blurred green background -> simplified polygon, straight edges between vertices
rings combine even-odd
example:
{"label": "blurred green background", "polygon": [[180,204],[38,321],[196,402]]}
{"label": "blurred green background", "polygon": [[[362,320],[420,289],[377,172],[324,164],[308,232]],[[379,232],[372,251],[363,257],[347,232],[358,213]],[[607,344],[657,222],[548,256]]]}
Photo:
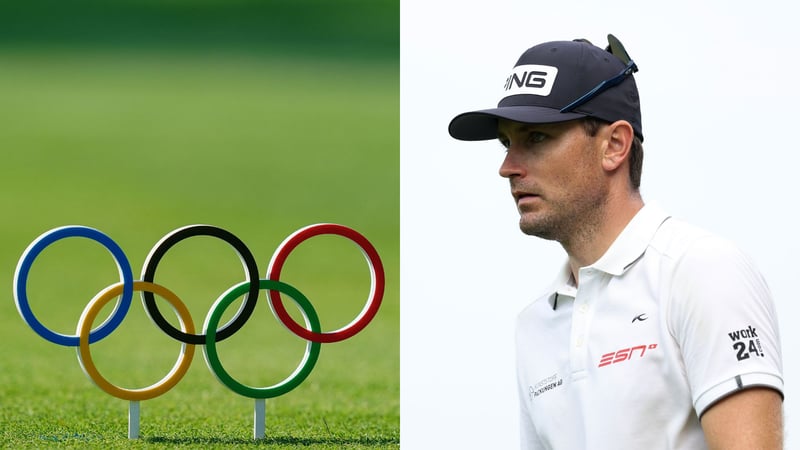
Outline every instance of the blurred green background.
{"label": "blurred green background", "polygon": [[[138,279],[146,254],[163,235],[178,227],[199,222],[221,226],[241,238],[255,255],[262,275],[276,246],[294,230],[312,223],[335,222],[357,229],[374,244],[385,264],[387,291],[377,317],[361,334],[340,343],[324,345],[316,368],[298,389],[267,403],[267,439],[259,443],[271,447],[378,448],[399,446],[399,0],[189,1],[126,0],[113,2],[71,1],[0,2],[0,183],[0,269],[8,287],[0,305],[0,445],[14,447],[126,447],[126,402],[97,389],[82,373],[73,350],[43,341],[16,313],[11,286],[18,258],[33,239],[51,228],[71,224],[90,225],[106,233],[124,249]],[[229,391],[208,372],[199,346],[189,373],[173,391],[142,404],[142,437],[134,446],[174,447],[252,445],[252,401]],[[98,291],[119,279],[112,258],[98,245],[82,238],[53,243],[35,262],[29,282],[30,305],[41,321],[55,331],[73,335],[82,309]],[[358,248],[342,238],[321,235],[302,245],[289,257],[281,279],[297,287],[313,302],[326,331],[347,325],[362,308],[371,285],[365,261]],[[162,261],[155,279],[185,300],[199,329],[214,299],[244,276],[234,250],[210,237],[182,241]],[[170,370],[180,346],[157,330],[143,313],[137,296],[121,329],[91,348],[99,370],[115,384],[138,388],[155,382]],[[218,346],[223,362],[240,381],[258,386],[275,383],[292,373],[306,343],[287,334],[272,316],[263,295],[257,312],[241,332]]]}

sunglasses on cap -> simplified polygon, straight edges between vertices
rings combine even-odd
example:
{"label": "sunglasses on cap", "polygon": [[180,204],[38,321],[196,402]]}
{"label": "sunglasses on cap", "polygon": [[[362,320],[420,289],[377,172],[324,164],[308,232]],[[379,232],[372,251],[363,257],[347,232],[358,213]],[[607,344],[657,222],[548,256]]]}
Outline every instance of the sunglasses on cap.
{"label": "sunglasses on cap", "polygon": [[613,77],[605,80],[601,82],[593,88],[567,105],[560,109],[561,113],[569,112],[586,103],[604,91],[621,83],[627,77],[638,71],[638,68],[625,50],[620,41],[615,36],[608,34],[609,46],[605,49],[621,59],[627,65],[622,71]]}

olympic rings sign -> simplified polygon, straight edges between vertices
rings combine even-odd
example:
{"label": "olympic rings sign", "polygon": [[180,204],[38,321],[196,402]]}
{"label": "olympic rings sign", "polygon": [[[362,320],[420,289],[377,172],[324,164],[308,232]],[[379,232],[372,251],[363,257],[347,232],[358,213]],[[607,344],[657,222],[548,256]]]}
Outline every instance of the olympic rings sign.
{"label": "olympic rings sign", "polygon": [[[163,394],[176,385],[185,374],[193,358],[195,345],[203,345],[207,366],[219,381],[238,394],[255,399],[273,398],[285,394],[301,384],[311,372],[319,356],[321,343],[337,342],[350,338],[365,328],[378,312],[384,293],[385,279],[382,263],[376,250],[364,236],[352,229],[338,224],[323,223],[306,226],[294,232],[279,245],[269,263],[265,278],[260,278],[256,261],[247,246],[232,233],[212,225],[191,225],[174,230],[163,237],[151,250],[145,261],[140,280],[134,280],[131,267],[125,254],[111,238],[96,229],[83,226],[67,226],[53,229],[41,235],[30,244],[20,258],[14,276],[14,297],[18,312],[26,323],[43,338],[58,345],[77,347],[78,360],[85,374],[101,389],[113,396],[133,402],[150,399]],[[45,248],[57,241],[71,237],[87,238],[103,245],[115,259],[121,280],[100,291],[87,305],[80,316],[75,335],[67,335],[55,332],[43,325],[32,312],[28,298],[27,283],[32,264]],[[311,237],[324,234],[339,235],[352,241],[359,246],[367,261],[371,276],[370,293],[363,309],[353,321],[338,330],[323,332],[316,312],[311,302],[298,289],[278,280],[288,255],[300,244]],[[108,336],[121,324],[131,305],[134,291],[141,292],[143,305],[152,322],[166,334],[182,343],[180,355],[171,371],[162,379],[149,387],[138,389],[127,389],[112,384],[101,375],[92,361],[90,345]],[[245,270],[246,280],[230,288],[218,298],[209,311],[200,334],[195,334],[195,326],[186,306],[172,291],[154,281],[156,269],[164,254],[177,243],[194,236],[208,236],[217,238],[231,245],[238,254]],[[261,290],[268,291],[267,299],[274,315],[288,330],[307,341],[304,358],[294,373],[281,382],[269,387],[251,387],[238,382],[224,369],[217,354],[216,343],[233,335],[246,323],[254,310]],[[166,320],[156,305],[154,293],[167,301],[179,318],[181,329],[177,329]],[[280,293],[285,294],[297,304],[304,318],[305,326],[299,324],[286,312]],[[92,330],[92,326],[100,310],[112,300],[120,297],[108,319]],[[244,294],[243,304],[228,322],[220,327],[219,323],[226,308]]]}

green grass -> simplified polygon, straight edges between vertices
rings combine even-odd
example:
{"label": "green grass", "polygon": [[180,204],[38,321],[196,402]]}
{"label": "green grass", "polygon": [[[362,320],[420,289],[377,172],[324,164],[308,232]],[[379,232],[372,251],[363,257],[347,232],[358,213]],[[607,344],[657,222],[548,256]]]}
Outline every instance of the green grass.
{"label": "green grass", "polygon": [[[233,446],[265,446],[272,448],[399,448],[399,70],[396,62],[315,60],[222,52],[209,57],[168,52],[4,51],[0,76],[0,138],[5,154],[0,169],[0,269],[7,288],[0,300],[0,444],[9,448],[139,448],[227,448]],[[127,440],[127,402],[102,392],[82,373],[73,349],[50,344],[32,332],[15,311],[11,288],[15,265],[26,246],[43,231],[62,225],[82,223],[108,233],[126,252],[138,280],[148,250],[171,229],[194,223],[214,224],[235,233],[252,249],[262,275],[276,246],[295,229],[316,222],[336,222],[356,228],[374,244],[386,265],[387,292],[377,317],[361,334],[337,344],[324,344],[316,367],[300,388],[268,402],[266,439],[252,441],[252,399],[241,397],[220,384],[205,365],[199,346],[187,376],[167,394],[141,403],[141,440]],[[29,283],[32,308],[48,328],[73,334],[80,313],[90,298],[118,278],[112,259],[99,245],[73,238],[50,246],[34,265]],[[356,247],[341,238],[320,236],[299,247],[287,263],[282,279],[300,289],[314,303],[326,331],[343,326],[361,309],[370,287],[365,261]],[[91,348],[93,357],[102,374],[118,385],[139,388],[159,380],[172,366],[180,346],[157,330],[145,315],[137,296],[121,328]],[[196,327],[201,327],[209,307],[223,291],[243,277],[235,252],[216,240],[203,238],[182,242],[163,259],[155,280],[176,292],[191,310]],[[259,386],[276,383],[294,370],[306,345],[279,327],[262,298],[255,315],[240,332],[218,346],[223,363],[242,382]]]}

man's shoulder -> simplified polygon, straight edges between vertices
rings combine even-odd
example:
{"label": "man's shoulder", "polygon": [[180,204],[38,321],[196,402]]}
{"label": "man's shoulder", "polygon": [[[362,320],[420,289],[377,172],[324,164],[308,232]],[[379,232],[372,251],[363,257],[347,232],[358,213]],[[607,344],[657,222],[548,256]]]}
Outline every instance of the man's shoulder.
{"label": "man's shoulder", "polygon": [[650,243],[650,247],[666,257],[673,259],[680,259],[688,254],[715,256],[721,256],[739,252],[737,247],[732,241],[706,229],[678,218],[670,217],[661,225]]}
{"label": "man's shoulder", "polygon": [[698,284],[718,283],[722,280],[759,280],[760,273],[754,260],[733,241],[716,233],[678,219],[671,218],[664,222],[653,238],[649,251],[649,267],[660,267],[662,275],[668,276],[670,285],[698,288]]}

